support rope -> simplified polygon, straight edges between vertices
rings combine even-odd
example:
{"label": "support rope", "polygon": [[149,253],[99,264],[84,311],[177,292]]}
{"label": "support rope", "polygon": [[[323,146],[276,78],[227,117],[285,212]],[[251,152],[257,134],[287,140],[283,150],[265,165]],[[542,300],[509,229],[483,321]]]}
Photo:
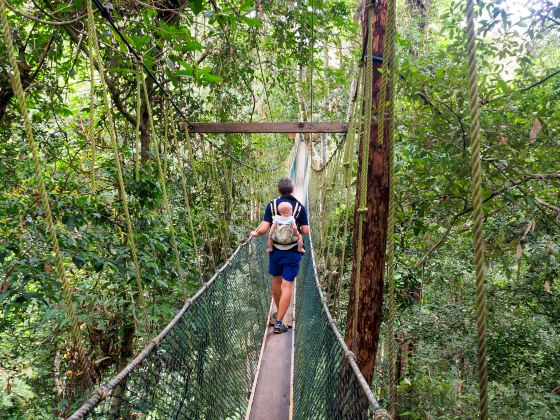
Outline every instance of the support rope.
{"label": "support rope", "polygon": [[139,298],[142,308],[144,325],[147,336],[151,336],[147,312],[147,307],[145,297],[140,265],[134,235],[133,228],[128,206],[128,196],[125,187],[119,149],[111,107],[106,80],[95,28],[92,0],[87,0],[88,18],[88,32],[92,35],[89,41],[93,46],[93,57],[90,56],[89,65],[94,67],[94,60],[98,65],[98,72],[101,84],[104,103],[107,114],[109,135],[113,151],[116,173],[119,189],[119,195],[121,200],[127,228],[127,233],[126,237],[133,261],[135,272]]}
{"label": "support rope", "polygon": [[68,314],[71,320],[73,337],[81,364],[84,369],[86,386],[91,386],[90,364],[82,341],[78,319],[72,296],[72,287],[66,275],[63,258],[59,245],[57,232],[49,201],[48,193],[44,182],[42,166],[38,148],[34,138],[32,126],[28,111],[17,60],[14,51],[14,45],[7,17],[5,0],[0,0],[0,19],[2,26],[2,37],[7,50],[9,62],[13,70],[10,78],[14,94],[15,94],[24,124],[26,135],[31,151],[35,175],[38,183],[42,204],[44,209],[50,238],[55,256],[55,266],[61,281],[63,297]]}
{"label": "support rope", "polygon": [[195,256],[195,263],[198,274],[199,281],[202,283],[203,277],[198,244],[196,232],[194,227],[193,218],[188,192],[186,180],[184,162],[181,149],[179,146],[175,127],[172,123],[171,132],[172,130],[172,138],[176,153],[179,167],[179,176],[182,189],[184,205],[187,212],[188,223],[193,243],[193,248]]}
{"label": "support rope", "polygon": [[356,138],[359,138],[362,124],[362,101],[363,97],[362,80],[362,74],[363,68],[360,68],[357,80],[358,85],[357,87],[353,118],[350,123],[346,142],[347,149],[344,163],[345,173],[344,171],[346,192],[345,203],[346,218],[344,219],[343,240],[342,250],[339,262],[339,269],[335,295],[335,313],[338,314],[340,299],[340,293],[342,280],[346,264],[346,244],[348,239],[349,231],[348,226],[350,222],[351,212],[347,210],[351,207],[352,193],[352,186],[353,164],[355,156],[355,146]]}
{"label": "support rope", "polygon": [[137,66],[136,71],[136,119],[135,142],[135,170],[135,181],[139,183],[140,169],[140,150],[141,146],[140,129],[142,116],[141,115],[141,89],[142,83],[141,79],[143,78],[142,70],[140,66]]}
{"label": "support rope", "polygon": [[393,417],[397,416],[396,356],[397,351],[395,337],[395,283],[394,274],[395,264],[394,260],[395,248],[395,166],[394,139],[394,124],[393,119],[395,104],[395,75],[396,19],[396,0],[388,0],[387,9],[387,28],[384,38],[384,53],[381,94],[381,100],[379,106],[377,140],[379,145],[383,142],[384,134],[386,127],[389,153],[389,193],[387,239],[386,266],[387,280],[387,306],[388,310],[387,319],[388,369],[389,376],[388,387],[390,412]]}
{"label": "support rope", "polygon": [[[356,211],[358,212],[358,229],[356,265],[354,272],[355,291],[354,298],[354,312],[352,328],[353,332],[352,338],[354,349],[358,339],[357,328],[357,315],[361,281],[361,269],[363,253],[363,223],[368,210],[366,206],[367,198],[367,188],[369,145],[370,140],[373,109],[373,99],[372,95],[373,79],[373,44],[370,36],[366,39],[367,47],[367,56],[364,64],[365,68],[364,70],[363,97],[364,103],[362,111],[364,116],[363,127],[361,140],[362,144],[361,151],[361,166],[359,190],[359,206]],[[367,15],[367,23],[369,34],[373,33],[373,5],[370,4],[366,11]]]}
{"label": "support rope", "polygon": [[213,246],[209,231],[208,225],[209,219],[206,214],[203,195],[203,189],[200,181],[199,176],[198,170],[195,164],[195,158],[194,153],[191,142],[189,140],[190,136],[189,135],[188,127],[185,127],[186,140],[185,143],[187,147],[187,156],[189,161],[189,165],[193,174],[197,188],[197,192],[200,198],[200,202],[201,212],[203,214],[202,223],[206,239],[206,243],[208,247],[208,251],[210,255],[211,261],[211,266],[214,271],[217,267],[217,259],[214,253]]}
{"label": "support rope", "polygon": [[[88,66],[90,83],[89,96],[89,118],[87,134],[90,150],[90,166],[89,170],[90,180],[90,185],[91,193],[95,196],[96,188],[96,150],[95,127],[95,119],[96,115],[95,106],[95,71],[94,66]],[[93,57],[93,47],[92,42],[87,42],[87,49],[88,57]],[[93,35],[91,26],[88,20],[88,36],[91,41]]]}
{"label": "support rope", "polygon": [[157,142],[157,136],[154,124],[151,104],[145,80],[142,77],[142,88],[144,95],[151,134],[155,144],[153,148],[155,152],[156,162],[158,170],[158,176],[163,199],[164,207],[168,221],[167,227],[171,236],[171,241],[175,259],[175,266],[181,287],[184,301],[187,299],[186,286],[186,281],[181,263],[180,262],[181,257],[178,248],[172,213],[168,198],[165,175],[160,156],[159,149]]}
{"label": "support rope", "polygon": [[476,303],[478,354],[479,382],[480,420],[488,420],[488,383],[486,345],[486,298],[484,280],[484,248],[482,230],[483,226],[482,215],[481,159],[480,154],[480,103],[478,89],[476,54],[476,39],[473,0],[466,1],[467,28],[468,79],[469,97],[469,109],[471,117],[470,133],[471,141],[472,200],[473,204],[473,225],[475,260],[476,284]]}

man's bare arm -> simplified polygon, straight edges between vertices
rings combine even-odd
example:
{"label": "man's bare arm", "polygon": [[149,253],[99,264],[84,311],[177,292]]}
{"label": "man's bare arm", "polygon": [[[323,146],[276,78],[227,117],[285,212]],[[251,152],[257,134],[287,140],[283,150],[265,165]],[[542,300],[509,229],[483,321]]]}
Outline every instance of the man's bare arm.
{"label": "man's bare arm", "polygon": [[270,226],[270,222],[262,221],[258,228],[250,233],[253,236],[260,236],[264,234],[269,230]]}

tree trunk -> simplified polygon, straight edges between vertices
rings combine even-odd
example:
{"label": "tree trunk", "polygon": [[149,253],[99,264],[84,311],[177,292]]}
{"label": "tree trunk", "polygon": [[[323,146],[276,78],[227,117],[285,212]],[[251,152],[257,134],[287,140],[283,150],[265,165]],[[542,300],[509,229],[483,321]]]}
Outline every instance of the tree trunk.
{"label": "tree trunk", "polygon": [[[35,71],[34,75],[31,75],[31,67],[26,61],[25,50],[25,46],[20,37],[16,31],[12,31],[12,36],[14,40],[14,43],[18,53],[18,65],[23,89],[26,90],[32,82],[44,60],[44,56],[39,59],[40,63],[39,68]],[[0,122],[3,119],[7,108],[14,94],[8,73],[2,72],[0,79]],[[51,39],[48,43],[45,52],[45,56],[52,42],[52,36]]]}
{"label": "tree trunk", "polygon": [[[371,383],[375,365],[382,314],[384,269],[385,262],[389,192],[389,153],[386,128],[382,144],[378,144],[377,133],[377,123],[373,120],[369,142],[367,196],[366,200],[367,214],[363,222],[362,239],[363,254],[360,273],[356,273],[357,267],[356,254],[354,255],[352,279],[346,326],[346,341],[356,356],[357,362],[367,381]],[[383,56],[383,43],[386,23],[387,7],[387,0],[379,0],[374,4],[373,25],[374,31],[367,33],[375,56]],[[381,82],[380,63],[373,62],[373,79],[373,88],[371,93],[373,101],[373,110],[377,109],[380,98]],[[354,249],[358,249],[358,228],[354,232]],[[358,188],[356,198],[356,209],[360,208]],[[367,12],[364,12],[364,32],[367,26]],[[354,219],[358,227],[359,216],[356,211]],[[353,330],[354,317],[356,317],[356,335]],[[358,174],[361,173],[361,158],[359,158]],[[358,288],[358,303],[354,302]],[[359,157],[362,153],[362,147],[360,143]],[[361,180],[359,174],[357,186]]]}

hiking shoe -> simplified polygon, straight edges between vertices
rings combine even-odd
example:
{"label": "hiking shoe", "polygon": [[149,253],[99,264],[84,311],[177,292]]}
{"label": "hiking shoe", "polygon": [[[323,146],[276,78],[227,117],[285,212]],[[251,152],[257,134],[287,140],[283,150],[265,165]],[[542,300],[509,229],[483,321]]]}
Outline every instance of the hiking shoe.
{"label": "hiking shoe", "polygon": [[274,312],[271,316],[270,314],[269,322],[270,320],[269,325],[274,326],[277,320],[277,318],[278,312]]}
{"label": "hiking shoe", "polygon": [[288,331],[288,326],[281,321],[276,321],[273,331],[276,334],[280,334],[285,332]]}

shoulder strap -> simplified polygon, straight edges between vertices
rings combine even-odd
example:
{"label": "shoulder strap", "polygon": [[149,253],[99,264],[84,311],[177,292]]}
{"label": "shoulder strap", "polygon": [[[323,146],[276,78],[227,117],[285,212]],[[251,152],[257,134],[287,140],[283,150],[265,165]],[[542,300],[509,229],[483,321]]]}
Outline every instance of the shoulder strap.
{"label": "shoulder strap", "polygon": [[[288,197],[296,202],[292,214],[295,220],[296,218],[296,221],[302,209],[302,205],[301,203],[298,199],[291,195]],[[279,215],[278,210],[278,204],[277,202],[278,198],[270,201],[270,205],[271,211],[272,216],[277,216]]]}
{"label": "shoulder strap", "polygon": [[294,208],[293,215],[294,219],[298,220],[297,219],[301,211],[302,206],[300,202],[296,199],[296,204]]}

